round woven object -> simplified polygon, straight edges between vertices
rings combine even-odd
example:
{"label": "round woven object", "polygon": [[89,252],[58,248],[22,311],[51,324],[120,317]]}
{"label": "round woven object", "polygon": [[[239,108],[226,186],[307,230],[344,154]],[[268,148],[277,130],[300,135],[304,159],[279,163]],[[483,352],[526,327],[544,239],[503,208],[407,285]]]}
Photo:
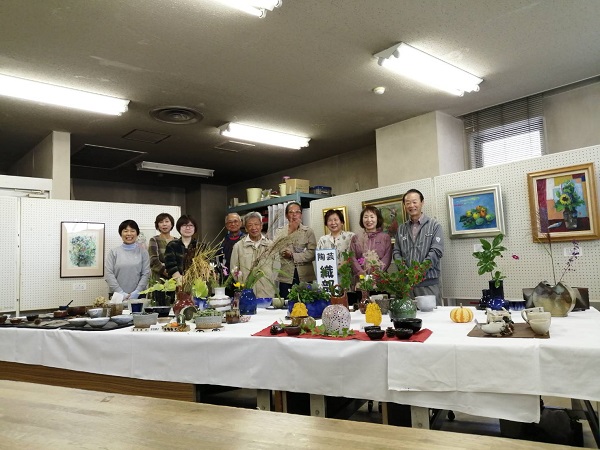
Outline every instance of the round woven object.
{"label": "round woven object", "polygon": [[344,328],[350,328],[351,320],[351,316],[349,310],[344,306],[339,304],[327,306],[324,310],[322,316],[322,323],[326,333],[342,332]]}

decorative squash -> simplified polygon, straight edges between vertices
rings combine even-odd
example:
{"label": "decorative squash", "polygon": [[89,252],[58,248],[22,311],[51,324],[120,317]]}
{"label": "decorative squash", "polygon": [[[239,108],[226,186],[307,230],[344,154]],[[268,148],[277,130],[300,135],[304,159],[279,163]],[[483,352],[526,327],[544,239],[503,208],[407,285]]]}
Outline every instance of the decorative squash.
{"label": "decorative squash", "polygon": [[450,318],[455,322],[460,323],[466,323],[470,322],[473,318],[473,313],[471,309],[463,307],[461,303],[460,306],[451,310],[450,314]]}
{"label": "decorative squash", "polygon": [[380,307],[375,303],[368,303],[366,307],[365,315],[365,319],[367,323],[371,323],[377,326],[381,324],[382,320],[382,315]]}
{"label": "decorative squash", "polygon": [[307,308],[305,304],[300,302],[296,302],[298,303],[295,303],[292,310],[290,314],[290,317],[299,317],[308,316],[308,312]]}

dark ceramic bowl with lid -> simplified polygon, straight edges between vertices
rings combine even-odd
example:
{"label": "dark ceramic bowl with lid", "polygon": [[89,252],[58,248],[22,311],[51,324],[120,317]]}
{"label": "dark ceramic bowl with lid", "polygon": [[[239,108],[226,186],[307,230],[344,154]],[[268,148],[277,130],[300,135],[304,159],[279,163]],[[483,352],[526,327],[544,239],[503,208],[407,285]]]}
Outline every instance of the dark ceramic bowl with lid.
{"label": "dark ceramic bowl with lid", "polygon": [[400,319],[393,319],[393,324],[396,329],[401,328],[407,328],[412,329],[413,333],[417,333],[421,329],[422,325],[422,319],[418,318],[402,318]]}
{"label": "dark ceramic bowl with lid", "polygon": [[367,330],[365,331],[368,337],[372,340],[381,340],[385,334],[385,330],[383,330],[379,328],[380,329],[373,329]]}

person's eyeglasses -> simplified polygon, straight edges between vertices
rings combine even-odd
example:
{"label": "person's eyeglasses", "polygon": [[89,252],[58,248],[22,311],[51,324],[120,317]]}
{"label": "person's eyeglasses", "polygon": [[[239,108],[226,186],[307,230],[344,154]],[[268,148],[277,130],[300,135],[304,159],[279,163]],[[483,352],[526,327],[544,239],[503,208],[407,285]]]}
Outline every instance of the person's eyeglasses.
{"label": "person's eyeglasses", "polygon": [[295,210],[297,211],[289,211],[288,214],[300,214],[303,212],[299,210]]}

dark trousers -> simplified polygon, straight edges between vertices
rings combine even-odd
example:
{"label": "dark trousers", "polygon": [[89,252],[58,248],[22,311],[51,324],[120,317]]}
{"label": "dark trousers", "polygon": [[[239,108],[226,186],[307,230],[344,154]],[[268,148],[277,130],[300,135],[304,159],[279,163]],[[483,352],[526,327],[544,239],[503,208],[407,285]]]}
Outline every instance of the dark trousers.
{"label": "dark trousers", "polygon": [[284,283],[280,282],[279,285],[279,290],[280,296],[284,299],[288,297],[289,292],[291,288],[294,284],[299,284],[300,282],[298,273],[297,268],[295,268],[292,283]]}

